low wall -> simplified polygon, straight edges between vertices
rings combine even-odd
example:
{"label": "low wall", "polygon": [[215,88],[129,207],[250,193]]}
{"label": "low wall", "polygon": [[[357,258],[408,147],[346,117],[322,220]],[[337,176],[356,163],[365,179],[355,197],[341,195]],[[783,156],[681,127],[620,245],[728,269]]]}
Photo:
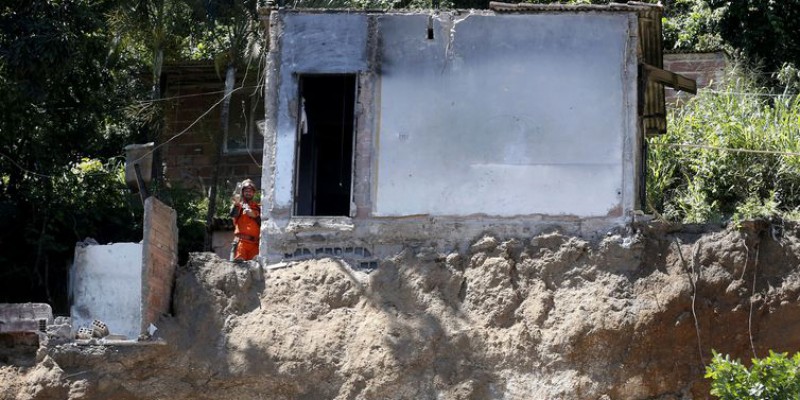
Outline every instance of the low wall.
{"label": "low wall", "polygon": [[90,327],[93,320],[98,319],[107,325],[111,334],[123,335],[129,339],[135,339],[162,315],[170,311],[172,287],[177,261],[177,250],[178,234],[175,211],[151,196],[146,200],[143,230],[143,239],[141,243],[121,243],[105,245],[91,244],[80,244],[76,247],[74,263],[71,273],[71,284],[70,291],[72,298],[71,314],[74,332],[81,327]]}
{"label": "low wall", "polygon": [[72,282],[70,290],[72,298],[71,314],[73,325],[73,332],[82,327],[90,327],[94,319],[101,320],[108,326],[110,333],[123,335],[131,339],[137,338],[140,333],[141,310],[142,264],[142,245],[138,243],[117,243],[105,245],[79,245],[75,250],[75,257],[72,272]]}
{"label": "low wall", "polygon": [[143,252],[141,298],[142,317],[141,322],[141,332],[145,332],[151,323],[155,323],[161,315],[169,312],[170,308],[172,285],[177,264],[178,233],[176,211],[151,196],[145,203],[145,211],[143,228],[144,234],[142,245]]}

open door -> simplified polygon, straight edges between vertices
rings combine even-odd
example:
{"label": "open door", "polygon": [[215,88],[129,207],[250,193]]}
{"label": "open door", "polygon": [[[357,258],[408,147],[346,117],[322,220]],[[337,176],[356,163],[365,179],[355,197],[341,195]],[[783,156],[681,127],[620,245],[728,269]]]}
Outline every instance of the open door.
{"label": "open door", "polygon": [[356,92],[356,74],[310,74],[300,76],[299,83],[300,92],[298,134],[295,175],[294,215],[301,216],[348,216],[350,211],[353,156],[354,122],[354,112]]}

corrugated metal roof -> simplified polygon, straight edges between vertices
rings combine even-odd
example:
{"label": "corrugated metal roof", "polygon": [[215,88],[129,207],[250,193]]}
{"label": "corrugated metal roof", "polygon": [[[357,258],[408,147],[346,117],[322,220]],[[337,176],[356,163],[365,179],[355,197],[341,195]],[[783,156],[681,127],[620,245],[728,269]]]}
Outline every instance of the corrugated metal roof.
{"label": "corrugated metal roof", "polygon": [[554,12],[575,11],[579,12],[590,11],[602,12],[606,11],[621,12],[638,12],[644,9],[655,8],[661,8],[661,6],[647,3],[636,2],[620,3],[610,3],[605,5],[587,4],[541,4],[519,3],[508,3],[492,1],[489,4],[489,9],[498,12]]}
{"label": "corrugated metal roof", "polygon": [[[661,24],[662,18],[662,9],[659,5],[652,7],[642,7],[639,11],[639,21],[640,53],[642,57],[642,62],[663,69],[662,28]],[[666,119],[666,110],[663,85],[653,81],[640,82],[640,87],[643,87],[643,94],[640,106],[640,114],[643,120],[643,127],[645,135],[656,135],[665,133],[667,128]]]}

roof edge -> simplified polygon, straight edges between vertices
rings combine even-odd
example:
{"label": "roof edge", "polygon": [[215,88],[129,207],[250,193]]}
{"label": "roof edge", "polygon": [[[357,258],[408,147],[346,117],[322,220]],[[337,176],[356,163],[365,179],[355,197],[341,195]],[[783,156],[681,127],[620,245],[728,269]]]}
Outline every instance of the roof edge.
{"label": "roof edge", "polygon": [[592,12],[638,12],[656,9],[663,10],[663,5],[631,1],[624,3],[611,3],[603,5],[591,4],[541,4],[519,3],[508,3],[496,1],[490,1],[488,9],[450,9],[446,10],[428,9],[360,9],[338,8],[275,8],[263,7],[258,10],[261,18],[267,18],[270,12],[277,11],[288,13],[333,14],[421,14],[456,12],[478,12],[482,11],[507,12],[526,12],[530,13],[549,12]]}
{"label": "roof edge", "polygon": [[646,11],[652,9],[662,9],[662,5],[631,1],[624,3],[610,3],[605,5],[589,4],[541,4],[519,3],[507,3],[495,1],[490,1],[489,5],[489,9],[497,12],[545,12],[568,11],[576,11],[581,12],[590,11],[609,12],[607,11],[617,12]]}

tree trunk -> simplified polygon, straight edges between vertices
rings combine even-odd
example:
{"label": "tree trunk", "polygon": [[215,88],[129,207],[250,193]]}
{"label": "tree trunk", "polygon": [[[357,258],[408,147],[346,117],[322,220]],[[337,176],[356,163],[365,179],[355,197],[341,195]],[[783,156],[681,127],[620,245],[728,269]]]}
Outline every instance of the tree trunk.
{"label": "tree trunk", "polygon": [[[151,94],[151,100],[153,100],[153,113],[149,128],[150,133],[147,141],[151,141],[156,145],[153,154],[151,174],[153,191],[151,192],[155,195],[160,194],[163,180],[162,161],[162,152],[160,146],[160,138],[163,125],[163,104],[159,101],[162,97],[164,92],[162,76],[162,71],[164,56],[164,48],[159,44],[154,51],[153,70]],[[155,196],[157,197],[163,200],[162,196]]]}
{"label": "tree trunk", "polygon": [[227,65],[226,74],[224,98],[222,105],[220,117],[221,129],[216,141],[216,151],[213,162],[214,169],[213,169],[208,197],[208,210],[206,218],[206,230],[204,244],[204,251],[212,251],[213,220],[217,207],[216,203],[219,178],[225,138],[227,137],[229,126],[229,118],[230,102],[235,81],[236,67],[232,62]]}

